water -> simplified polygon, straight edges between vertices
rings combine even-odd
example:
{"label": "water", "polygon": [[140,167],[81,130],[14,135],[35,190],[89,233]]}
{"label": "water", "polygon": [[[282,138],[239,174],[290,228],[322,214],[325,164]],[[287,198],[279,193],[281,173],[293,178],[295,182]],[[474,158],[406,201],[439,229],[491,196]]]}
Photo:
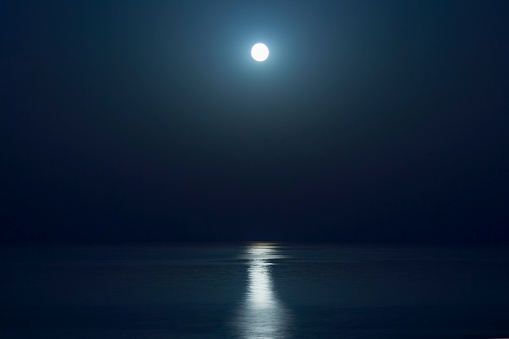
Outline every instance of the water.
{"label": "water", "polygon": [[0,248],[0,338],[235,338],[250,339],[275,338],[509,338],[509,250],[502,247],[425,247],[305,246],[271,243],[250,243],[229,245],[200,245],[144,247],[30,248]]}

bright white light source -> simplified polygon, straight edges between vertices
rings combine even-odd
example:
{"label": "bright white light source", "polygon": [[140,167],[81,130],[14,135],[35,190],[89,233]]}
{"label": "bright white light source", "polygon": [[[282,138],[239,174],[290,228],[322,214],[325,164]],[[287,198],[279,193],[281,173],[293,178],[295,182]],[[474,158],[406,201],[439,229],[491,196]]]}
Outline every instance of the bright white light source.
{"label": "bright white light source", "polygon": [[258,43],[253,46],[251,50],[251,54],[254,60],[261,62],[266,60],[269,54],[269,51],[266,45],[262,43]]}

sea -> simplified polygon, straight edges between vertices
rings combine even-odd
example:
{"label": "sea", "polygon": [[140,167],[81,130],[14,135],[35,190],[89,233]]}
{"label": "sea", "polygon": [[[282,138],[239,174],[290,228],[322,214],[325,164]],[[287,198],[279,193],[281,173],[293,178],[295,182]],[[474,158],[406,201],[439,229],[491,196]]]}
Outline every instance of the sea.
{"label": "sea", "polygon": [[509,338],[509,248],[502,246],[418,246],[318,245],[262,242],[228,244],[184,244],[178,245],[66,247],[0,247],[0,338],[180,338],[184,339],[213,338],[269,339],[284,338]]}

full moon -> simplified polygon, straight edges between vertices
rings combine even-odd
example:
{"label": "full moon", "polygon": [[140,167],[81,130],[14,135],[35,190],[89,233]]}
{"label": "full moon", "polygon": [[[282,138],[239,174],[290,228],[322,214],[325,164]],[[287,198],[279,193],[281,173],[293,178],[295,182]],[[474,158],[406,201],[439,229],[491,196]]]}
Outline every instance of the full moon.
{"label": "full moon", "polygon": [[261,43],[257,43],[252,47],[251,51],[251,55],[253,59],[259,62],[265,61],[267,58],[269,54],[269,50],[265,44]]}

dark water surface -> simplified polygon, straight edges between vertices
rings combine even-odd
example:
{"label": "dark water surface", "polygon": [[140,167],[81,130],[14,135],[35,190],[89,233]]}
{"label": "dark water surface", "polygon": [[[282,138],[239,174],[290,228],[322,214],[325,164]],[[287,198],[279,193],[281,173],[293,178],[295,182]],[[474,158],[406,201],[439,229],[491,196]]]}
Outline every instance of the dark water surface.
{"label": "dark water surface", "polygon": [[277,338],[496,338],[509,337],[509,249],[501,247],[389,247],[307,246],[267,243],[252,243],[231,245],[199,246],[44,248],[0,248],[0,338],[242,338],[246,339]]}

